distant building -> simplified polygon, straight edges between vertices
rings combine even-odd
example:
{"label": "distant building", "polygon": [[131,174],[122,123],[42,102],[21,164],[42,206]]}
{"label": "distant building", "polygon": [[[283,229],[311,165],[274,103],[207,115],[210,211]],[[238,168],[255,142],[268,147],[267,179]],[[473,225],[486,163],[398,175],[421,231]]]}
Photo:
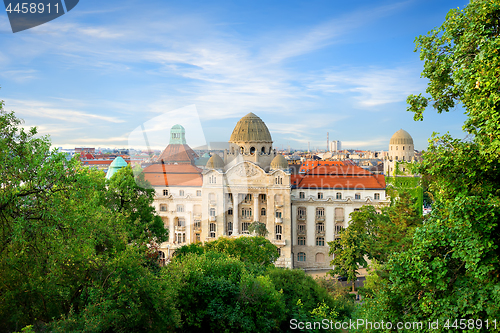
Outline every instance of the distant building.
{"label": "distant building", "polygon": [[[404,175],[408,175],[407,167],[399,162],[410,162],[410,163],[415,161],[415,155],[413,139],[409,133],[402,129],[400,129],[392,136],[390,140],[389,147],[388,156],[385,157],[384,164],[384,172],[386,176],[394,176],[397,174]],[[399,171],[396,173],[396,166],[398,166]]]}
{"label": "distant building", "polygon": [[342,150],[341,145],[341,141],[330,141],[329,144],[329,150],[333,152],[336,152]]}

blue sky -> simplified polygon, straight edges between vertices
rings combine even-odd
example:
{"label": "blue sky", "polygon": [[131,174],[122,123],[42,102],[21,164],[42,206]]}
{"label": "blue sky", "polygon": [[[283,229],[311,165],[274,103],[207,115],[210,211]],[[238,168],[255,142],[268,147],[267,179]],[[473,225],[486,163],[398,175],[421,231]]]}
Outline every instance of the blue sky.
{"label": "blue sky", "polygon": [[[465,116],[461,107],[440,116],[430,109],[425,113],[423,122],[414,122],[405,102],[408,94],[425,92],[426,80],[419,78],[423,65],[414,49],[414,38],[442,24],[449,9],[466,6],[467,1],[319,1],[141,1],[137,0],[107,1],[82,0],[73,10],[55,20],[34,28],[12,34],[6,13],[0,13],[0,98],[25,121],[25,126],[38,126],[40,134],[50,134],[54,146],[126,147],[129,143],[129,134],[145,123],[153,123],[162,116],[182,122],[183,112],[196,110],[206,142],[227,142],[238,119],[251,111],[267,122],[276,147],[306,148],[309,141],[312,148],[325,149],[327,131],[331,140],[341,140],[345,148],[368,149],[386,149],[391,135],[402,127],[413,136],[416,149],[425,149],[432,132],[449,133],[458,138],[466,137],[461,129]],[[164,141],[155,143],[160,148],[168,144],[168,126],[164,127]],[[191,137],[201,134],[187,131],[188,144]],[[185,122],[192,122],[192,115],[186,115]]]}

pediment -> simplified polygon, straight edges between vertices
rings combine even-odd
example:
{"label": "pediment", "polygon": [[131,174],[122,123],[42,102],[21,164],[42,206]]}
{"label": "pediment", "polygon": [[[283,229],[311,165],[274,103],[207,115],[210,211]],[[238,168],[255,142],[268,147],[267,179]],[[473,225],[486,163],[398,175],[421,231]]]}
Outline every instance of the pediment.
{"label": "pediment", "polygon": [[261,177],[266,176],[265,172],[262,168],[255,164],[247,161],[243,161],[233,166],[228,170],[227,169],[226,175],[228,179],[245,179],[257,177]]}

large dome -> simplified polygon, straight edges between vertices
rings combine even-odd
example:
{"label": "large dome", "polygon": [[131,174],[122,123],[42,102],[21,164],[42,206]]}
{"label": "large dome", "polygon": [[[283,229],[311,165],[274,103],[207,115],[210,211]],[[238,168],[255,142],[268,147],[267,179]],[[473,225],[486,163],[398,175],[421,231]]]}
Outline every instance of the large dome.
{"label": "large dome", "polygon": [[269,130],[265,124],[259,117],[252,113],[250,113],[245,116],[239,120],[235,127],[231,136],[229,142],[235,143],[240,142],[273,142]]}
{"label": "large dome", "polygon": [[400,144],[407,145],[412,144],[413,146],[413,140],[410,134],[404,130],[402,129],[400,129],[392,136],[390,140],[390,144],[396,144],[396,145]]}

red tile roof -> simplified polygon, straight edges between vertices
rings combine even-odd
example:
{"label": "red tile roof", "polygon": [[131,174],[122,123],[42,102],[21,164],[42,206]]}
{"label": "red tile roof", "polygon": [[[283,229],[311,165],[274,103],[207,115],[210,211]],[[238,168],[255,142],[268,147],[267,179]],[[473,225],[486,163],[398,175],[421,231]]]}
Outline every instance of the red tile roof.
{"label": "red tile roof", "polygon": [[196,153],[186,144],[169,144],[160,155],[157,162],[163,161],[165,163],[177,163],[190,164],[194,164],[194,159],[198,157]]}
{"label": "red tile roof", "polygon": [[[304,162],[303,167],[300,168],[302,173],[291,175],[291,184],[297,188],[319,188],[342,189],[386,189],[385,178],[383,175],[376,175],[358,166],[354,165],[345,164],[341,162],[333,163],[329,165],[323,165],[324,161],[318,161],[318,165],[311,164],[311,162]],[[306,172],[302,172],[303,168]]]}
{"label": "red tile roof", "polygon": [[150,165],[143,170],[145,178],[154,186],[202,186],[202,176],[201,174],[202,170],[190,164],[159,164],[159,163]]}

